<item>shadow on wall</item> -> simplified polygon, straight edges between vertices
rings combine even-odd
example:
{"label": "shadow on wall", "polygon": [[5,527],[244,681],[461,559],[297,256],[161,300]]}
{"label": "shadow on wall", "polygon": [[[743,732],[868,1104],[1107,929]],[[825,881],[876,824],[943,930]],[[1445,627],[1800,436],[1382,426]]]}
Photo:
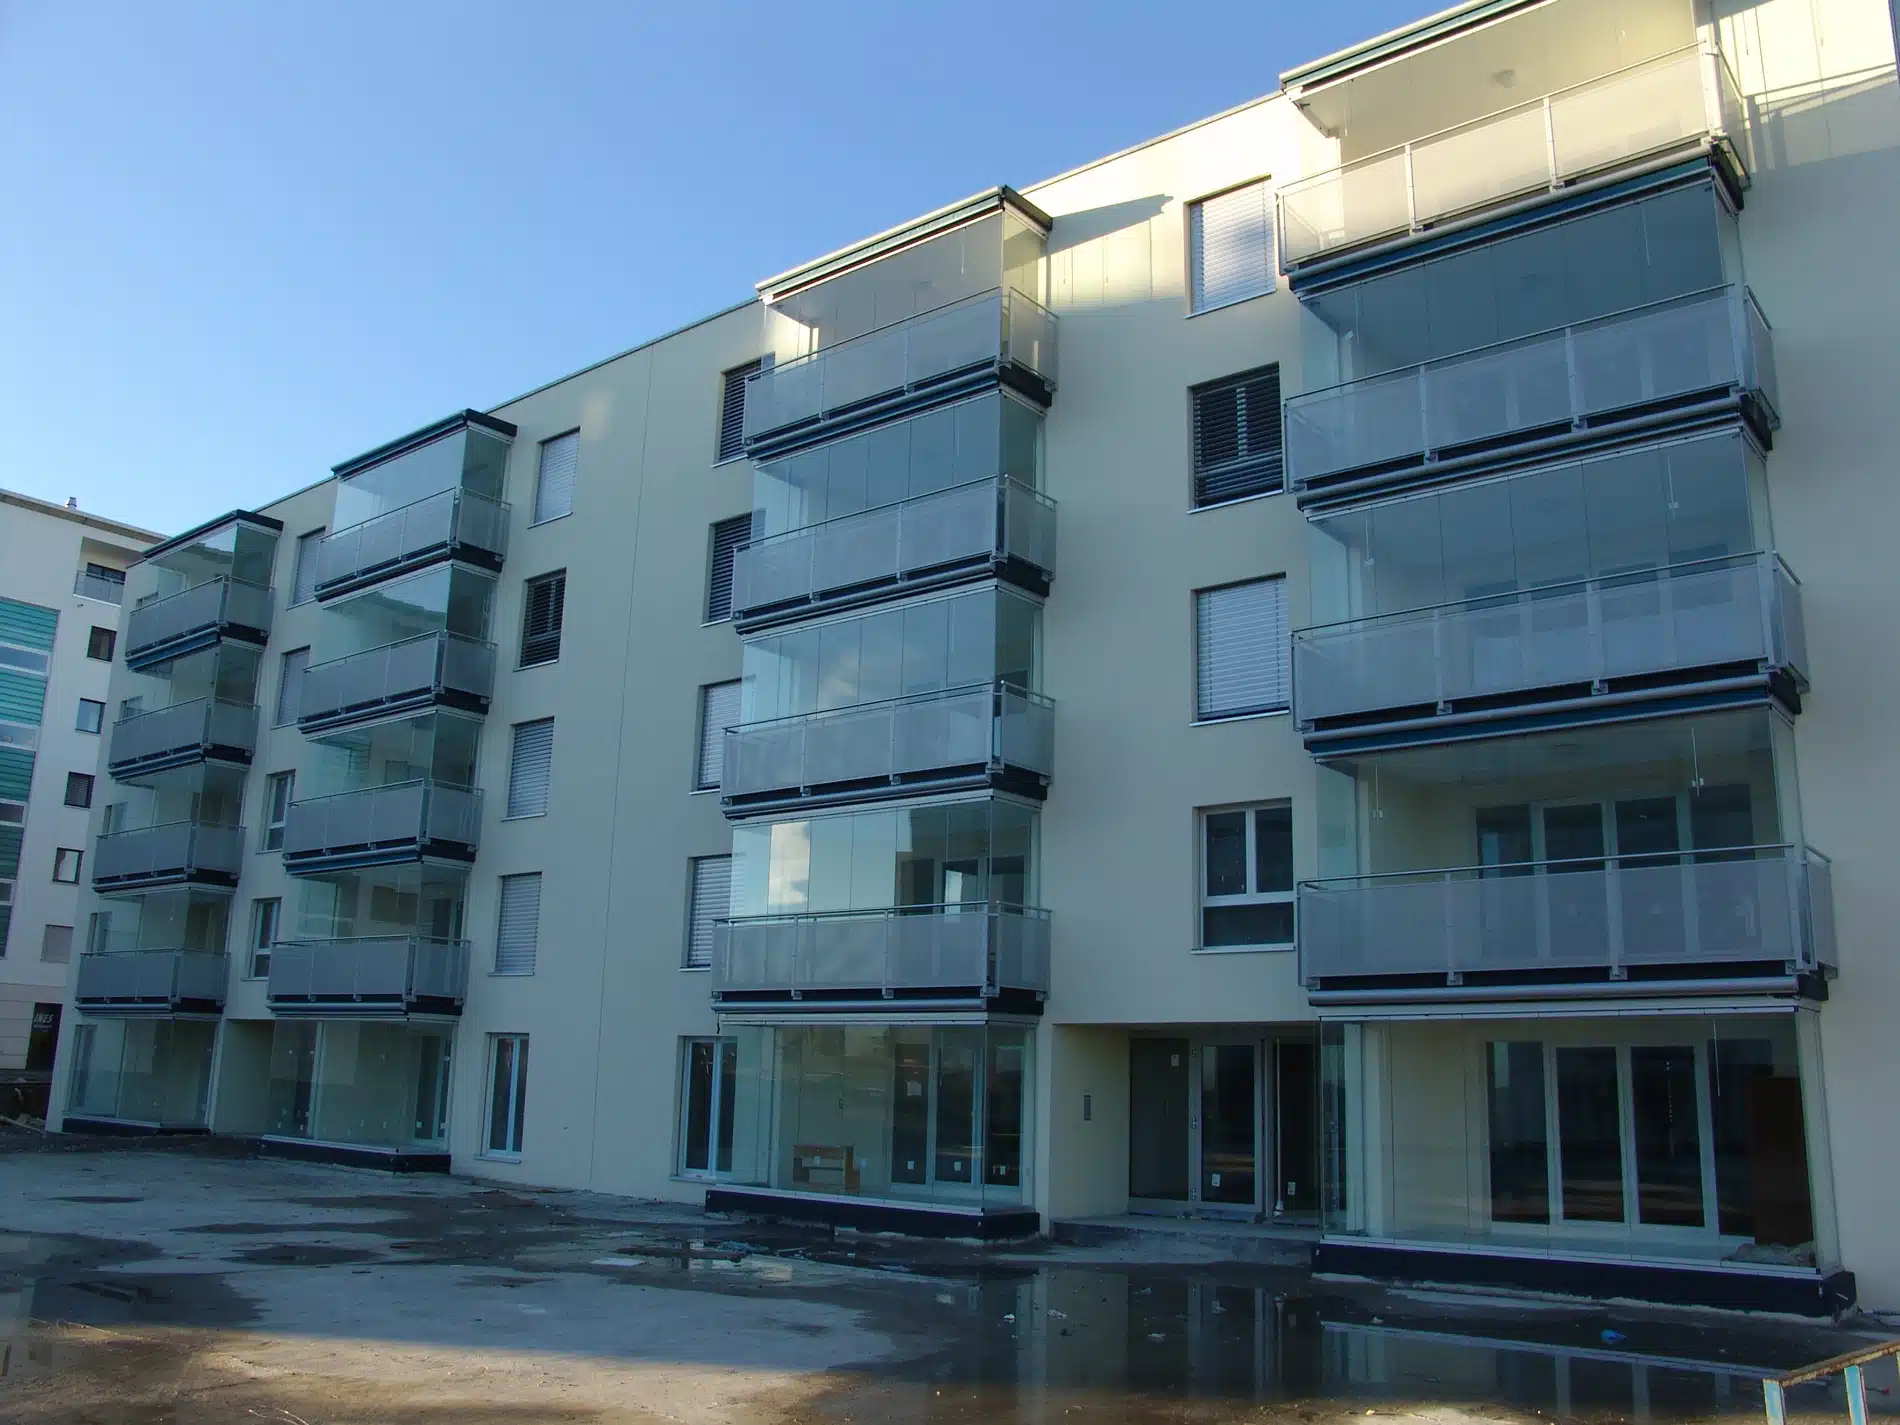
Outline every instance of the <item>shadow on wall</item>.
{"label": "shadow on wall", "polygon": [[1064,315],[1180,295],[1181,283],[1178,275],[1171,285],[1157,284],[1155,270],[1155,221],[1171,200],[1169,195],[1152,195],[1057,217],[1047,246],[1050,306]]}

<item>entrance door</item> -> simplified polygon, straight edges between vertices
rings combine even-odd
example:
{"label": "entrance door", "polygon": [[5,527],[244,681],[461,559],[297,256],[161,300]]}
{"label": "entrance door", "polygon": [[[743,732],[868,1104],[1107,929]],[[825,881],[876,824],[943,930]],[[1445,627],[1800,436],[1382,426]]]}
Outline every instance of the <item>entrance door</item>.
{"label": "entrance door", "polygon": [[1139,1038],[1130,1041],[1129,1197],[1163,1203],[1186,1203],[1190,1198],[1190,1047],[1187,1038],[1153,1039]]}
{"label": "entrance door", "polygon": [[1317,1116],[1318,1100],[1317,1043],[1310,1039],[1279,1039],[1274,1042],[1274,1087],[1273,1098],[1275,1179],[1272,1185],[1272,1211],[1276,1217],[1317,1218],[1319,1203]]}
{"label": "entrance door", "polygon": [[1251,1043],[1219,1043],[1202,1045],[1199,1056],[1199,1200],[1204,1203],[1253,1208],[1257,1200],[1257,1131],[1259,1115],[1256,1091],[1258,1080],[1256,1046]]}

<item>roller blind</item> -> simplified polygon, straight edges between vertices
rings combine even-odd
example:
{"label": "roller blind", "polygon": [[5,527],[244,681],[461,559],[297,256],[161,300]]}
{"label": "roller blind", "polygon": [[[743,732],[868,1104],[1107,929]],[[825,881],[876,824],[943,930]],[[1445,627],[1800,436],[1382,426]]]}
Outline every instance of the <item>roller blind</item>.
{"label": "roller blind", "polygon": [[731,879],[731,856],[700,857],[693,861],[690,918],[686,963],[689,968],[709,968],[712,958],[714,921],[729,914]]}
{"label": "roller blind", "polygon": [[296,722],[299,716],[303,697],[304,678],[310,661],[310,648],[303,648],[283,653],[275,723],[280,726]]}
{"label": "roller blind", "polygon": [[535,970],[538,938],[538,923],[542,878],[540,872],[502,877],[495,962],[495,974],[529,974]]}
{"label": "roller blind", "polygon": [[1289,637],[1284,578],[1276,577],[1196,593],[1197,659],[1197,716],[1206,719],[1285,709],[1290,703]]}
{"label": "roller blind", "polygon": [[540,815],[548,810],[554,728],[553,718],[514,725],[512,755],[506,815],[510,817]]}
{"label": "roller blind", "polygon": [[750,538],[752,516],[748,514],[717,522],[712,529],[706,621],[717,622],[730,618],[732,610],[733,568],[737,549]]}
{"label": "roller blind", "polygon": [[565,570],[528,581],[525,588],[523,627],[520,663],[526,666],[553,661],[559,657],[564,616]]}
{"label": "roller blind", "polygon": [[536,492],[533,521],[539,523],[567,515],[572,512],[577,472],[579,431],[574,431],[544,442],[540,445],[540,464]]}
{"label": "roller blind", "polygon": [[1192,310],[1199,312],[1273,291],[1277,278],[1272,198],[1267,185],[1263,180],[1190,205],[1189,226]]}
{"label": "roller blind", "polygon": [[301,604],[314,598],[319,564],[318,556],[320,544],[327,530],[321,528],[300,536],[297,540],[292,604]]}
{"label": "roller blind", "polygon": [[732,681],[703,687],[701,693],[700,741],[696,787],[701,790],[715,789],[721,785],[723,773],[724,729],[739,724],[741,682]]}
{"label": "roller blind", "polygon": [[738,458],[744,451],[743,425],[746,383],[749,376],[762,368],[762,358],[725,371],[723,378],[721,414],[716,460],[722,462]]}
{"label": "roller blind", "polygon": [[1284,488],[1280,378],[1276,364],[1192,389],[1194,496],[1197,507]]}

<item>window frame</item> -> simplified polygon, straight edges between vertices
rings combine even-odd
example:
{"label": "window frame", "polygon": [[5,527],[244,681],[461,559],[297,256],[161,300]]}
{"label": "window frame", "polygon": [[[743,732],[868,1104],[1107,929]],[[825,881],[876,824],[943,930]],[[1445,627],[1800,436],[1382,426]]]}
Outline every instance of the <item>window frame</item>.
{"label": "window frame", "polygon": [[[268,978],[274,946],[281,940],[282,897],[258,897],[253,899],[246,962],[243,978],[255,980]],[[262,940],[262,933],[268,927],[269,940]]]}
{"label": "window frame", "polygon": [[[537,464],[534,489],[529,511],[529,527],[533,528],[552,523],[571,516],[574,510],[574,501],[578,488],[578,445],[582,427],[577,426],[540,441],[537,447]],[[575,441],[574,474],[570,484],[567,508],[557,514],[544,515],[541,511],[548,450],[552,446],[571,437]]]}
{"label": "window frame", "polygon": [[[1253,577],[1196,589],[1192,592],[1190,606],[1190,625],[1192,673],[1190,696],[1192,725],[1207,726],[1256,718],[1289,716],[1292,708],[1291,610],[1288,603],[1287,576],[1281,573]],[[1282,608],[1288,627],[1282,650],[1286,699],[1282,704],[1229,711],[1203,711],[1201,705],[1202,652],[1202,597],[1255,585],[1275,582],[1280,583]]]}
{"label": "window frame", "polygon": [[[523,1033],[492,1032],[487,1035],[486,1090],[484,1095],[479,1157],[493,1161],[521,1162],[525,1140],[525,1093],[530,1035]],[[494,1147],[496,1093],[499,1087],[500,1051],[504,1043],[512,1044],[514,1049],[510,1059],[507,1116],[511,1146]]]}
{"label": "window frame", "polygon": [[[1284,408],[1286,399],[1279,361],[1272,361],[1247,370],[1193,384],[1188,387],[1189,473],[1188,503],[1191,513],[1283,495],[1288,492],[1285,463]],[[1202,501],[1199,488],[1206,468],[1218,472],[1219,467],[1203,467],[1200,461],[1200,402],[1203,397],[1234,388],[1244,388],[1267,377],[1270,372],[1280,393],[1273,419],[1279,428],[1278,437],[1279,470],[1278,483],[1271,488],[1254,489],[1238,494]],[[1255,457],[1250,454],[1225,463],[1235,466]],[[1249,417],[1247,424],[1249,431],[1253,424]]]}
{"label": "window frame", "polygon": [[[730,1083],[721,1071],[724,1060],[723,1045],[735,1045],[735,1061],[737,1040],[734,1035],[691,1035],[680,1038],[677,1071],[676,1149],[673,1158],[673,1176],[680,1180],[698,1182],[730,1181],[734,1175],[733,1167],[719,1168],[719,1126],[726,1094],[736,1091],[737,1069],[736,1062]],[[686,1160],[691,1131],[691,1068],[693,1051],[697,1045],[713,1045],[713,1070],[712,1091],[708,1098],[707,1143],[709,1166],[695,1169]],[[727,1144],[729,1156],[732,1144]]]}
{"label": "window frame", "polygon": [[[753,373],[765,370],[766,357],[762,355],[721,371],[721,384],[714,435],[715,439],[714,468],[745,460],[743,428],[745,411],[745,383]],[[731,381],[735,375],[739,377],[738,393],[739,438],[735,449],[728,454],[724,442],[725,421],[732,390]]]}
{"label": "window frame", "polygon": [[720,916],[714,915],[708,923],[708,947],[706,964],[694,964],[692,957],[700,893],[699,889],[700,865],[716,861],[724,861],[727,867],[728,901],[727,915],[730,913],[730,892],[733,855],[730,851],[688,858],[687,910],[681,954],[680,968],[683,972],[702,973],[709,972],[712,967],[712,927]]}
{"label": "window frame", "polygon": [[[293,563],[289,607],[299,607],[316,599],[315,587],[318,573],[316,562],[322,539],[329,533],[326,525],[297,536],[293,552]],[[309,568],[310,587],[308,593],[301,593],[305,568],[306,554],[312,561]]]}
{"label": "window frame", "polygon": [[[90,625],[85,656],[90,660],[111,663],[116,653],[116,629],[101,625]],[[94,651],[103,636],[105,651],[103,655]]]}
{"label": "window frame", "polygon": [[[79,885],[83,878],[83,865],[85,852],[82,848],[56,847],[52,873],[53,883]],[[61,876],[61,870],[69,856],[71,858],[72,876]]]}
{"label": "window frame", "polygon": [[[555,727],[556,717],[550,716],[521,721],[511,725],[510,760],[504,798],[503,821],[531,819],[548,816],[551,801]],[[524,730],[547,728],[547,771],[543,786],[541,803],[538,808],[517,811],[515,805],[517,789],[516,780],[519,770]]]}
{"label": "window frame", "polygon": [[[68,771],[63,799],[63,806],[75,809],[90,809],[94,800],[96,777],[92,774],[75,771]],[[76,785],[83,790],[83,799],[76,801],[72,798]]]}
{"label": "window frame", "polygon": [[[279,657],[279,675],[273,711],[273,727],[288,727],[297,725],[301,710],[302,695],[310,664],[310,645],[286,650]],[[290,709],[286,718],[286,693],[292,661],[299,653],[304,656],[299,672],[296,686],[298,707]]]}
{"label": "window frame", "polygon": [[[489,970],[491,976],[511,979],[532,977],[538,972],[539,920],[545,889],[544,873],[539,871],[498,875],[496,937]],[[502,944],[502,930],[509,883],[521,883],[529,880],[536,882],[535,911],[532,940],[529,946],[529,963],[526,969],[505,969],[501,968]]]}
{"label": "window frame", "polygon": [[[1186,297],[1188,319],[1225,309],[1278,292],[1283,274],[1277,220],[1277,191],[1270,187],[1273,176],[1269,171],[1196,196],[1183,203],[1184,241],[1184,293]],[[1196,307],[1195,300],[1196,227],[1201,223],[1205,204],[1255,186],[1268,187],[1267,233],[1272,244],[1272,270],[1268,286],[1260,291],[1214,304]],[[1204,234],[1200,246],[1204,255]]]}
{"label": "window frame", "polygon": [[[565,628],[565,592],[568,570],[564,567],[524,580],[517,666],[518,670],[546,666],[560,661]],[[528,661],[528,647],[530,635],[529,622],[535,590],[554,585],[558,579],[560,592],[558,598],[559,611],[553,621],[554,651],[550,656]]]}
{"label": "window frame", "polygon": [[[76,731],[95,736],[102,735],[105,724],[106,703],[102,700],[80,697],[74,726]],[[85,711],[89,706],[97,709],[97,726],[87,727],[83,720]]]}
{"label": "window frame", "polygon": [[[754,512],[749,512],[714,521],[708,528],[707,560],[703,599],[703,626],[711,627],[733,622],[733,589],[736,571],[736,557],[738,550],[751,541]],[[731,545],[731,567],[727,573],[726,608],[722,615],[714,616],[715,579],[720,555],[720,532],[722,528],[735,527],[741,520],[746,524],[746,536]]]}
{"label": "window frame", "polygon": [[[1195,810],[1195,954],[1283,953],[1295,950],[1298,942],[1297,909],[1297,871],[1292,845],[1292,800],[1285,799],[1207,806]],[[1206,944],[1206,911],[1211,908],[1285,904],[1293,908],[1288,939],[1212,946]],[[1239,813],[1243,818],[1244,834],[1243,861],[1248,887],[1244,892],[1216,896],[1208,891],[1208,830],[1210,817]],[[1264,891],[1258,888],[1258,813],[1284,810],[1288,818],[1288,888],[1283,891]]]}
{"label": "window frame", "polygon": [[723,785],[724,759],[723,728],[719,730],[719,779],[708,782],[705,778],[708,748],[707,735],[713,731],[709,714],[712,694],[715,690],[728,688],[741,689],[744,679],[729,679],[701,685],[699,691],[699,725],[693,773],[693,793],[718,792]]}
{"label": "window frame", "polygon": [[[263,783],[263,799],[258,852],[264,854],[282,851],[289,809],[295,798],[295,769],[268,773]],[[275,790],[280,784],[284,789],[282,818],[276,818]]]}
{"label": "window frame", "polygon": [[[71,964],[76,927],[48,922],[42,925],[42,935],[39,953],[39,962],[45,964]],[[65,943],[63,955],[49,955],[49,941],[57,931],[65,931]]]}

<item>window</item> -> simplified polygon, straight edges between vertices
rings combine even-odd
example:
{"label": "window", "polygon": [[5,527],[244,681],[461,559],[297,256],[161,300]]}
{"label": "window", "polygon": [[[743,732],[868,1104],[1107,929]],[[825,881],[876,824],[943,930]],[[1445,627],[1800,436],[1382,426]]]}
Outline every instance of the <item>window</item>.
{"label": "window", "polygon": [[89,919],[86,949],[88,953],[107,953],[110,949],[111,912],[93,912]]}
{"label": "window", "polygon": [[1202,815],[1202,898],[1200,947],[1206,949],[1292,945],[1294,934],[1294,892],[1290,806],[1282,805],[1205,811]]}
{"label": "window", "polygon": [[1191,310],[1198,313],[1274,291],[1277,277],[1272,199],[1266,182],[1261,180],[1189,205],[1189,227]]}
{"label": "window", "polygon": [[278,939],[281,916],[281,898],[260,898],[253,901],[251,923],[250,956],[247,974],[249,978],[264,978],[268,976],[272,949]]}
{"label": "window", "polygon": [[526,975],[535,972],[538,938],[538,919],[541,900],[542,878],[540,873],[503,876],[500,880],[500,895],[494,973],[498,975]]}
{"label": "window", "polygon": [[528,581],[525,590],[520,665],[525,667],[548,663],[559,659],[565,600],[565,571],[561,570]]}
{"label": "window", "polygon": [[525,1117],[525,1094],[529,1043],[527,1035],[490,1035],[491,1055],[489,1082],[489,1110],[484,1152],[490,1156],[517,1157],[521,1154]]}
{"label": "window", "polygon": [[685,1175],[722,1175],[731,1173],[738,1055],[737,1039],[687,1039],[682,1079],[680,1172]]}
{"label": "window", "polygon": [[299,536],[297,540],[292,600],[292,606],[307,602],[315,596],[321,542],[327,531],[321,528]]}
{"label": "window", "polygon": [[295,723],[300,713],[305,674],[310,662],[310,649],[306,647],[285,652],[282,656],[275,724],[279,726]]}
{"label": "window", "polygon": [[67,775],[64,802],[67,807],[89,808],[92,803],[94,784],[94,777],[89,774],[74,772]]}
{"label": "window", "polygon": [[265,852],[282,850],[285,826],[294,791],[294,771],[271,774],[267,779],[265,790],[265,821],[260,849]]}
{"label": "window", "polygon": [[19,670],[34,674],[46,675],[49,671],[51,660],[50,653],[0,642],[0,670]]}
{"label": "window", "polygon": [[724,372],[723,379],[720,422],[715,463],[721,463],[739,458],[744,454],[744,415],[746,382],[750,376],[762,369],[763,359],[757,359]]}
{"label": "window", "polygon": [[89,634],[87,649],[87,657],[94,660],[110,662],[113,658],[116,644],[116,635],[113,629],[93,625]]}
{"label": "window", "polygon": [[99,734],[102,730],[105,705],[103,701],[81,698],[79,702],[75,728],[82,732]]}
{"label": "window", "polygon": [[537,484],[532,523],[538,524],[560,518],[572,513],[577,471],[579,431],[573,431],[541,443]]}
{"label": "window", "polygon": [[0,826],[12,825],[17,826],[23,824],[25,817],[25,802],[9,799],[0,799]]}
{"label": "window", "polygon": [[698,791],[716,789],[721,785],[723,769],[724,730],[738,724],[740,717],[742,683],[732,681],[701,687],[700,734],[695,786]]}
{"label": "window", "polygon": [[691,891],[685,967],[691,969],[709,968],[711,964],[715,921],[728,916],[731,896],[731,856],[721,855],[693,859],[691,863]]}
{"label": "window", "polygon": [[89,561],[85,565],[86,577],[121,586],[125,583],[125,571]]}
{"label": "window", "polygon": [[56,964],[67,964],[71,959],[74,927],[65,925],[46,924],[43,928],[40,958],[43,963]]}
{"label": "window", "polygon": [[506,813],[509,818],[545,815],[548,809],[554,722],[551,718],[514,725],[512,754]]}
{"label": "window", "polygon": [[1276,577],[1196,592],[1197,719],[1206,720],[1284,710],[1290,705],[1289,641],[1284,577]]}
{"label": "window", "polygon": [[53,879],[57,883],[77,884],[80,879],[83,856],[82,850],[71,848],[56,848]]}
{"label": "window", "polygon": [[706,621],[710,623],[723,621],[731,618],[735,552],[751,537],[752,516],[745,514],[715,523],[711,529]]}
{"label": "window", "polygon": [[1192,400],[1194,504],[1199,507],[1284,489],[1279,366],[1275,364],[1191,389]]}

